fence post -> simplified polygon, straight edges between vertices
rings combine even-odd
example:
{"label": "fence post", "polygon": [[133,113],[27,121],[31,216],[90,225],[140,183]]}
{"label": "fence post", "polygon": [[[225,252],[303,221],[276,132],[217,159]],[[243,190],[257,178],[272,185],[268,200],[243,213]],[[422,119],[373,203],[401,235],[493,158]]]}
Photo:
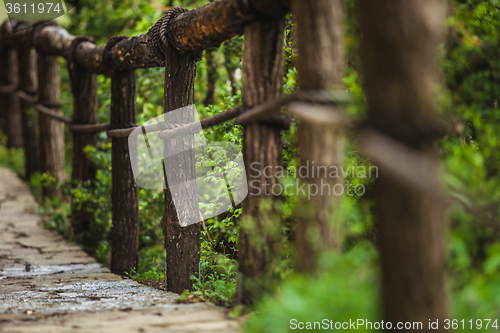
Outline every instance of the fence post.
{"label": "fence post", "polygon": [[[239,243],[238,303],[251,304],[256,301],[262,290],[268,290],[271,285],[272,277],[275,265],[275,260],[279,254],[281,229],[280,217],[272,214],[274,209],[272,205],[277,196],[273,194],[272,186],[279,183],[276,177],[276,167],[281,166],[281,148],[280,129],[265,123],[254,123],[245,126],[243,136],[243,153],[249,189],[249,194],[243,202],[243,212]],[[257,22],[247,25],[244,30],[243,87],[243,105],[249,107],[259,105],[268,100],[278,98],[282,93],[284,66],[284,35],[285,21],[283,17],[272,21],[264,22]],[[271,200],[271,207],[264,212],[262,202],[266,199]]]}
{"label": "fence post", "polygon": [[[111,250],[111,263],[110,268],[112,272],[122,275],[136,267],[138,263],[139,229],[138,188],[134,180],[128,146],[128,137],[112,137],[112,187],[111,191],[112,213],[112,227],[110,232]],[[122,128],[137,122],[136,99],[136,70],[132,71],[113,71],[111,78],[111,99],[110,128]]]}
{"label": "fence post", "polygon": [[[438,76],[437,62],[439,46],[444,36],[444,17],[445,3],[439,0],[422,1],[418,0],[394,1],[390,0],[370,1],[359,1],[359,14],[361,30],[361,62],[363,69],[363,78],[368,104],[368,124],[386,138],[379,146],[386,150],[396,151],[387,147],[388,142],[396,142],[401,151],[406,148],[405,156],[392,158],[380,166],[380,173],[375,185],[376,212],[381,260],[384,319],[391,322],[426,322],[430,319],[442,322],[447,316],[445,277],[445,259],[444,242],[445,206],[438,174],[439,165],[432,141],[444,133],[435,119],[436,83]],[[398,177],[396,173],[403,169],[418,179],[411,184]],[[365,144],[374,145],[373,135],[370,140],[365,139]],[[440,325],[436,332],[445,332],[444,326]],[[414,157],[408,163],[410,155]],[[429,186],[427,191],[422,188]]]}
{"label": "fence post", "polygon": [[[69,62],[69,69],[73,99],[73,124],[97,124],[98,120],[97,76],[77,65]],[[72,172],[72,180],[79,182],[94,180],[96,172],[95,168],[89,160],[84,152],[86,146],[95,146],[97,143],[97,133],[73,133]],[[72,211],[72,229],[77,242],[83,245],[86,251],[90,253],[95,249],[96,245],[92,240],[96,238],[90,235],[90,222],[93,218],[92,212],[86,211],[85,206],[78,210],[73,204]]]}
{"label": "fence post", "polygon": [[[37,56],[36,52],[31,43],[32,30],[28,24],[20,23],[15,28],[14,38],[16,39],[16,46],[18,58],[19,78],[19,89],[30,95],[35,96],[37,91],[37,72],[36,68]],[[29,180],[33,173],[41,170],[40,165],[39,133],[37,115],[32,108],[31,102],[21,99],[20,103],[23,127],[23,135],[25,162],[25,179]]]}
{"label": "fence post", "polygon": [[[59,185],[65,182],[65,162],[64,139],[64,123],[43,114],[39,114],[41,162],[41,171],[47,173],[54,178]],[[54,55],[49,55],[38,52],[38,99],[41,104],[50,108],[55,112],[62,115],[62,111],[60,101],[60,81],[58,57]],[[43,187],[43,194],[50,197],[59,196],[62,194],[59,189],[55,186]]]}
{"label": "fence post", "polygon": [[[309,192],[307,198],[302,196],[299,201],[300,211],[297,212],[296,244],[297,250],[296,269],[302,272],[313,271],[315,267],[317,256],[321,251],[339,248],[339,238],[338,221],[332,221],[332,217],[338,197],[335,193],[340,193],[334,185],[342,184],[340,175],[336,178],[330,178],[330,166],[341,167],[343,160],[344,136],[340,128],[331,125],[308,122],[304,119],[300,121],[299,141],[300,166],[308,170],[306,177],[300,177],[301,182]],[[300,0],[294,0],[293,5],[294,20],[297,24],[298,44],[299,53],[297,63],[300,90],[304,91],[311,90],[327,90],[342,84],[342,75],[344,67],[343,26],[343,9],[341,0],[320,0],[316,1]],[[327,170],[322,174],[323,166]],[[319,190],[313,193],[313,188]]]}
{"label": "fence post", "polygon": [[[22,121],[21,117],[19,99],[14,90],[8,91],[0,92],[0,103],[1,107],[0,116],[0,121],[3,129],[7,137],[7,148],[20,148],[23,146],[22,131]],[[0,85],[7,87],[17,88],[18,80],[18,70],[16,50],[13,46],[12,39],[11,21],[6,21],[1,25],[0,50]]]}
{"label": "fence post", "polygon": [[[166,277],[167,290],[181,294],[185,289],[192,290],[193,281],[189,278],[192,274],[198,277],[200,257],[200,224],[192,224],[185,227],[181,227],[176,208],[168,184],[165,190],[165,214],[161,222],[165,240],[165,246],[167,254],[166,263],[167,270]],[[165,103],[164,107],[165,113],[187,106],[194,105],[194,85],[196,73],[196,62],[199,58],[199,54],[189,55],[182,55],[173,46],[167,45],[165,52],[165,86],[164,93]],[[181,169],[182,174],[178,175],[178,183],[196,179],[194,150],[189,150],[177,155],[165,158],[164,165],[166,172],[174,172]],[[183,146],[190,143],[193,139],[191,134],[191,138],[184,136],[180,138],[165,141],[165,153],[174,145],[178,144]],[[193,123],[195,108],[192,113],[184,113],[177,123]],[[196,207],[186,207],[186,209],[197,209],[197,198],[191,197],[185,199],[187,205],[196,205]],[[180,215],[185,213],[179,210]]]}

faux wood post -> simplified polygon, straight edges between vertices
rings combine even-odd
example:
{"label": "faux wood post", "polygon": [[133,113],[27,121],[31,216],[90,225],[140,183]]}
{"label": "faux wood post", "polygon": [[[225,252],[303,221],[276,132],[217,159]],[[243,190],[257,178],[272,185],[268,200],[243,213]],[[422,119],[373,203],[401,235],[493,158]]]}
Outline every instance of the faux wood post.
{"label": "faux wood post", "polygon": [[[97,76],[85,69],[77,65],[73,64],[70,69],[70,73],[73,96],[73,124],[96,124],[98,121]],[[93,133],[73,133],[72,179],[77,182],[81,182],[94,180],[96,171],[84,152],[86,146],[95,146],[97,142],[97,134]],[[82,244],[87,252],[92,252],[95,248],[96,244],[92,242],[93,237],[90,234],[90,222],[93,217],[92,213],[85,210],[85,206],[80,210],[73,206],[72,209],[72,220],[71,222],[74,235],[78,243]]]}
{"label": "faux wood post", "polygon": [[[199,272],[200,250],[200,224],[193,224],[186,227],[181,226],[168,184],[165,190],[165,214],[161,222],[162,227],[165,238],[165,246],[167,253],[166,263],[167,271],[166,276],[167,290],[181,294],[185,289],[191,290],[193,282],[190,278],[191,274],[197,276]],[[165,63],[165,87],[164,91],[165,105],[165,113],[194,104],[194,86],[196,71],[196,55],[182,55],[170,45],[166,50]],[[194,150],[189,150],[176,155],[165,158],[164,166],[167,172],[176,173],[177,183],[196,179]],[[192,138],[183,135],[183,137],[165,141],[165,152],[177,145],[184,147]],[[178,119],[178,123],[190,123],[194,121],[194,109],[192,114],[185,113]],[[186,198],[186,204],[197,204],[197,197],[195,198]],[[195,207],[186,207],[186,209],[199,209]],[[178,214],[183,215],[182,210]]]}
{"label": "faux wood post", "polygon": [[[277,197],[272,194],[273,185],[278,184],[276,177],[276,167],[281,166],[281,148],[280,129],[263,123],[256,123],[245,126],[243,140],[243,153],[249,189],[249,194],[243,202],[243,210],[242,223],[240,231],[238,293],[238,303],[251,304],[255,302],[263,290],[269,290],[272,284],[275,261],[279,253],[281,229],[278,215],[274,217],[272,203]],[[243,87],[243,104],[250,107],[261,104],[268,100],[278,98],[282,93],[284,65],[284,32],[285,22],[283,18],[273,21],[252,23],[245,27],[244,34]],[[263,200],[270,200],[271,207],[265,210],[261,209]],[[260,173],[253,171],[257,169]]]}
{"label": "faux wood post", "polygon": [[437,78],[438,45],[442,41],[444,29],[444,2],[437,0],[409,0],[403,1],[381,0],[377,1],[365,0],[358,3],[361,31],[361,57],[365,90],[367,95],[369,114],[369,124],[378,131],[406,146],[408,150],[420,155],[421,161],[414,169],[427,170],[421,182],[436,184],[432,195],[406,183],[381,167],[375,188],[376,208],[381,259],[384,320],[394,322],[425,322],[439,320],[439,328],[434,332],[446,332],[442,323],[447,313],[445,284],[444,237],[444,204],[435,198],[440,189],[438,177],[438,164],[432,144],[433,135],[428,132],[435,123],[435,89]]}
{"label": "faux wood post", "polygon": [[[112,272],[122,275],[136,267],[138,263],[139,227],[138,188],[134,181],[128,145],[128,137],[112,137],[112,187],[111,192],[112,214],[112,227],[110,232],[111,250],[111,263],[110,268]],[[136,70],[132,71],[113,71],[111,78],[111,101],[110,126],[120,128],[128,124],[133,124],[137,123],[136,98]]]}
{"label": "faux wood post", "polygon": [[[21,99],[20,103],[23,128],[23,135],[25,162],[25,178],[29,180],[32,174],[41,170],[40,161],[39,134],[38,117],[36,113],[32,108],[32,103]],[[37,71],[36,67],[37,59],[37,54],[31,43],[31,29],[15,32],[16,45],[18,58],[19,74],[19,89],[31,95],[35,95],[37,90]],[[24,24],[18,24],[15,28],[22,28]]]}
{"label": "faux wood post", "polygon": [[[2,127],[7,137],[7,148],[21,148],[23,145],[22,130],[22,122],[19,99],[17,95],[14,91],[4,92],[0,92],[0,119]],[[17,56],[16,51],[12,44],[12,34],[10,21],[6,21],[1,25],[0,48],[0,85],[7,87],[11,87],[15,88],[18,83],[18,75]]]}
{"label": "faux wood post", "polygon": [[[46,173],[55,178],[56,182],[61,185],[65,180],[65,162],[64,139],[64,123],[43,114],[39,114],[40,138],[41,164],[41,171]],[[38,57],[38,99],[40,103],[48,107],[58,114],[62,115],[62,111],[60,103],[60,81],[58,57],[54,55],[47,55],[39,52]],[[61,190],[54,186],[43,188],[43,194],[50,197],[58,196],[62,195]]]}
{"label": "faux wood post", "polygon": [[[305,120],[300,122],[299,137],[300,165],[308,170],[306,177],[301,177],[301,182],[309,192],[310,198],[301,197],[300,209],[297,213],[296,245],[297,249],[296,270],[304,272],[310,272],[314,271],[318,253],[323,251],[339,248],[339,238],[338,221],[332,221],[332,214],[339,197],[334,193],[340,193],[338,184],[342,185],[341,178],[331,178],[329,173],[311,172],[319,167],[325,167],[329,171],[331,166],[341,167],[343,159],[344,138],[340,128],[326,124],[311,123]],[[343,24],[342,0],[293,0],[293,7],[294,19],[297,24],[298,44],[299,53],[297,61],[300,88],[305,91],[310,90],[327,90],[341,85],[344,66],[344,53],[342,28]]]}

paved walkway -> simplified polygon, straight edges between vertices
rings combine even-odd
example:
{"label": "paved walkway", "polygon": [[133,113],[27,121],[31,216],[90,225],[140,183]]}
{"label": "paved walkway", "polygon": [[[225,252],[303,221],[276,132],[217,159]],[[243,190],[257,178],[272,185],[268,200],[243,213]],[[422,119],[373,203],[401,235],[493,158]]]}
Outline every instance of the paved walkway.
{"label": "paved walkway", "polygon": [[68,242],[55,232],[43,228],[40,217],[33,212],[36,205],[28,187],[10,170],[0,168],[0,332],[31,332],[35,333],[80,332],[202,332],[238,332],[238,323],[227,318],[222,310],[210,304],[175,304],[178,295],[157,290],[120,277],[111,273],[86,254],[77,246]]}

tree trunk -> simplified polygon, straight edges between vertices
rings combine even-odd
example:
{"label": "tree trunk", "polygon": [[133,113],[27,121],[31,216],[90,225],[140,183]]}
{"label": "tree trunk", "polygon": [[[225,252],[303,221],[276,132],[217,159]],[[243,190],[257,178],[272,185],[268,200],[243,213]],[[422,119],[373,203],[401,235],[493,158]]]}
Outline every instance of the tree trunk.
{"label": "tree trunk", "polygon": [[214,104],[215,99],[217,75],[217,65],[216,60],[214,56],[216,50],[212,48],[207,50],[206,50],[205,54],[207,66],[207,89],[205,98],[204,103],[205,106],[212,105]]}
{"label": "tree trunk", "polygon": [[[41,161],[42,172],[47,173],[54,178],[59,185],[65,182],[65,162],[64,139],[64,124],[44,114],[39,114]],[[57,113],[62,115],[60,100],[60,88],[59,65],[57,57],[52,55],[38,54],[38,88],[39,100],[41,104],[45,105]],[[43,195],[50,197],[59,196],[63,193],[54,185],[52,186],[43,188]]]}
{"label": "tree trunk", "polygon": [[[32,110],[32,104],[22,99],[20,103],[23,127],[23,135],[25,162],[25,179],[29,180],[34,173],[40,171],[40,160],[38,118],[36,112]],[[18,37],[17,48],[19,71],[19,89],[31,95],[35,95],[37,90],[37,72],[36,68],[37,56],[35,49],[30,44],[29,36],[26,34],[15,34],[15,38]]]}
{"label": "tree trunk", "polygon": [[[23,146],[22,129],[22,122],[18,95],[13,92],[0,93],[0,122],[2,122],[1,127],[4,131],[7,137],[7,148],[20,148]],[[6,36],[9,23],[7,23],[2,26],[2,34],[0,42],[0,85],[9,86],[14,86],[18,84],[18,75],[17,56],[15,48],[11,45],[8,45]]]}
{"label": "tree trunk", "polygon": [[[73,124],[96,124],[98,120],[97,78],[97,76],[76,65],[72,65],[70,69],[70,73],[73,96]],[[93,133],[73,133],[72,179],[77,182],[94,181],[96,171],[84,152],[85,146],[96,146],[97,142],[97,134]],[[95,249],[97,245],[90,230],[90,222],[93,218],[92,212],[88,212],[85,207],[78,209],[73,204],[72,211],[72,227],[75,238],[78,243],[82,244],[88,253],[92,253]]]}
{"label": "tree trunk", "polygon": [[[343,186],[341,177],[332,178],[327,172],[312,172],[316,170],[329,170],[333,166],[341,168],[343,162],[344,136],[340,128],[331,125],[312,123],[305,120],[300,122],[299,137],[300,164],[308,170],[307,177],[301,177],[301,184],[305,184],[305,188],[308,192],[308,198],[300,197],[296,235],[297,254],[296,269],[302,272],[314,272],[318,254],[327,250],[338,249],[340,245],[338,221],[334,221],[332,216],[339,199],[335,193],[340,194],[339,185]],[[299,78],[299,85],[302,90],[327,90],[341,85],[344,66],[344,52],[342,27],[344,18],[341,0],[319,0],[315,1],[301,0],[294,0],[293,5],[294,19],[297,25],[298,51],[297,65]]]}
{"label": "tree trunk", "polygon": [[[111,272],[122,275],[138,265],[139,225],[138,194],[138,188],[135,183],[133,175],[128,145],[128,137],[112,138],[112,188],[111,192],[112,210],[112,225],[110,236],[112,253],[111,258]],[[110,124],[111,128],[120,128],[126,125],[137,123],[136,98],[136,71],[128,71],[126,72],[114,72],[111,77],[111,101]]]}
{"label": "tree trunk", "polygon": [[[238,281],[238,303],[249,304],[254,303],[264,290],[269,291],[275,283],[273,274],[281,243],[281,232],[280,217],[273,213],[274,208],[263,210],[262,203],[265,199],[275,201],[281,194],[273,195],[273,185],[279,184],[276,174],[276,168],[281,165],[281,148],[280,129],[263,123],[255,123],[245,126],[243,140],[243,153],[249,189],[249,194],[243,202],[243,213],[239,244],[239,267],[240,273]],[[279,97],[282,93],[284,56],[284,32],[285,22],[283,18],[275,21],[253,23],[245,27],[243,71],[243,104],[248,107],[255,106]],[[261,173],[253,172],[256,168]]]}
{"label": "tree trunk", "polygon": [[[179,209],[175,207],[168,183],[165,190],[165,214],[161,222],[162,227],[165,238],[165,247],[167,252],[166,271],[166,290],[178,293],[182,293],[185,289],[192,290],[193,281],[189,278],[192,274],[198,277],[200,257],[200,233],[199,224],[192,224],[185,227],[181,227],[179,218],[199,211],[196,188],[187,189],[187,194],[183,201],[183,207]],[[166,53],[165,82],[164,96],[165,100],[165,113],[187,106],[194,105],[194,86],[196,71],[196,56],[188,56],[179,54],[173,47],[169,46]],[[173,175],[173,180],[177,185],[196,178],[194,150],[188,148],[193,144],[194,136],[187,134],[175,139],[166,140],[164,166],[166,172]],[[194,107],[192,113],[184,112],[182,116],[175,120],[178,124],[194,122]],[[174,147],[189,147],[181,153],[171,156],[167,156],[167,152]]]}
{"label": "tree trunk", "polygon": [[[408,150],[418,152],[423,156],[422,163],[414,168],[424,168],[424,158],[435,162],[427,174],[429,179],[421,180],[438,183],[438,165],[432,145],[432,138],[426,135],[426,130],[434,124],[435,92],[437,74],[438,45],[442,40],[444,29],[444,3],[438,0],[372,1],[367,0],[359,3],[360,24],[363,37],[361,41],[361,56],[365,89],[369,108],[369,124],[377,130],[407,146]],[[376,183],[375,194],[382,269],[383,305],[384,319],[393,322],[424,322],[424,331],[429,320],[439,320],[439,329],[431,331],[444,332],[443,323],[447,313],[444,274],[445,270],[443,241],[444,233],[444,206],[428,194],[401,181],[386,170],[382,169]]]}

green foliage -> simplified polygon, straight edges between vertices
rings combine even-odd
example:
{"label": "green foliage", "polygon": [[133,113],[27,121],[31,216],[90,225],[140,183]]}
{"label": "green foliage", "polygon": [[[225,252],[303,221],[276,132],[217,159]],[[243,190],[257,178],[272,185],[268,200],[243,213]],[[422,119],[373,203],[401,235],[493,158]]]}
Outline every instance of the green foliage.
{"label": "green foliage", "polygon": [[500,111],[497,106],[497,99],[500,93],[499,78],[500,63],[498,59],[500,18],[500,3],[496,1],[467,0],[469,1],[455,1],[454,13],[448,20],[450,32],[443,61],[443,68],[446,88],[441,97],[442,113],[453,123],[457,133],[446,137],[439,145],[442,154],[443,166],[443,178],[452,201],[450,209],[451,227],[447,249],[453,299],[453,311],[467,319],[481,314],[494,316],[499,299],[494,296],[499,294],[500,268],[497,263],[500,231],[499,219],[500,209],[499,141],[497,128],[500,121]]}
{"label": "green foliage", "polygon": [[57,198],[52,199],[44,198],[42,202],[35,212],[44,216],[45,216],[45,228],[51,230],[55,230],[71,242],[73,240],[73,236],[71,232],[70,222],[68,219],[71,213],[71,207],[69,203],[63,199]]}
{"label": "green foliage", "polygon": [[136,25],[147,26],[149,27],[156,22],[167,9],[167,8],[158,3],[155,5],[148,2],[135,1],[131,0],[119,1],[115,0],[109,1],[90,0],[88,1],[82,1],[78,4],[77,9],[68,13],[70,21],[67,27],[72,34],[79,35],[86,35],[91,36],[97,41],[101,43],[105,42],[111,37],[118,34],[131,35],[135,32]]}
{"label": "green foliage", "polygon": [[[90,224],[91,235],[98,245],[96,253],[101,263],[106,263],[110,249],[108,238],[111,225],[111,199],[109,193],[111,193],[111,143],[106,143],[98,148],[87,146],[84,151],[97,170],[96,180],[92,182],[78,182],[71,190],[74,206],[78,209],[84,209],[93,213],[93,219]],[[164,211],[163,191],[139,189],[139,249],[140,265],[137,269],[140,275],[157,266],[151,265],[150,258],[164,258],[163,241],[163,234],[161,228],[160,221]]]}
{"label": "green foliage", "polygon": [[159,282],[164,281],[165,277],[164,275],[164,271],[160,264],[155,257],[150,258],[146,258],[140,261],[140,265],[138,270],[134,269],[126,273],[126,276],[139,282],[145,282],[150,281]]}
{"label": "green foliage", "polygon": [[[213,303],[225,306],[234,306],[235,297],[237,270],[237,262],[232,258],[218,254],[213,253],[215,256],[213,261],[209,260],[205,257],[201,264],[201,276],[190,276],[194,283],[194,287],[195,291],[188,293],[183,297],[180,297],[179,301],[187,301],[191,297],[198,297],[204,300],[213,302]],[[202,255],[206,257],[206,252]]]}
{"label": "green foliage", "polygon": [[20,176],[24,176],[24,153],[23,149],[7,148],[7,138],[1,129],[0,132],[0,166],[12,169],[15,172]]}
{"label": "green foliage", "polygon": [[4,145],[0,145],[0,164],[2,167],[6,167],[11,169],[17,173],[18,175],[23,176],[24,174],[24,153],[23,149],[10,148],[6,148]]}
{"label": "green foliage", "polygon": [[[67,196],[70,191],[69,184],[58,184],[55,179],[55,178],[45,173],[41,174],[37,172],[32,175],[29,183],[33,194],[36,200],[39,204],[35,211],[38,214],[42,215],[44,222],[44,228],[51,230],[55,230],[64,237],[70,241],[73,241],[73,236],[70,223],[71,213],[71,207]],[[61,197],[50,198],[42,196],[42,187],[54,187],[59,189],[65,194]]]}
{"label": "green foliage", "polygon": [[318,277],[309,277],[297,275],[290,278],[281,286],[279,292],[274,296],[263,299],[256,307],[257,312],[250,317],[246,325],[246,332],[271,332],[275,333],[291,331],[290,326],[291,319],[304,322],[321,321],[326,318],[335,321],[346,321],[361,318],[374,322],[380,319],[378,284],[377,251],[373,245],[366,242],[361,242],[350,252],[342,255],[336,254],[325,254],[322,260],[322,267],[323,271]]}
{"label": "green foliage", "polygon": [[111,225],[111,204],[110,200],[111,184],[111,158],[110,154],[111,144],[109,143],[103,145],[98,148],[90,146],[85,147],[84,151],[91,162],[97,169],[95,181],[73,182],[73,186],[70,191],[72,199],[72,205],[78,210],[84,210],[92,214],[93,218],[90,220],[88,234],[89,239],[93,239],[97,245],[96,251],[97,259],[101,263],[106,264],[108,259],[108,254],[110,250],[110,246],[108,240],[108,236]]}

